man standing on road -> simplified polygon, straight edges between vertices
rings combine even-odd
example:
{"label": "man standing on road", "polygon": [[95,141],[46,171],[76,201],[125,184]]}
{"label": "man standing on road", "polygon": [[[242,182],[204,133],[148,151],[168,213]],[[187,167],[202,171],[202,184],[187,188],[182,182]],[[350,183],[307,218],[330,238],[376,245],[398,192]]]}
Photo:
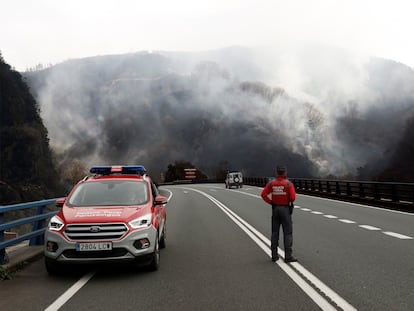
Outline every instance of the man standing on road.
{"label": "man standing on road", "polygon": [[[282,224],[284,240],[285,262],[295,262],[298,260],[292,256],[293,233],[292,222],[293,203],[296,198],[296,194],[294,186],[287,178],[287,170],[285,166],[278,166],[276,170],[276,179],[266,184],[261,194],[263,200],[272,205],[272,231],[271,240],[272,262],[276,262],[279,258],[277,250],[279,241],[279,236],[280,226]],[[271,198],[268,197],[271,193]]]}

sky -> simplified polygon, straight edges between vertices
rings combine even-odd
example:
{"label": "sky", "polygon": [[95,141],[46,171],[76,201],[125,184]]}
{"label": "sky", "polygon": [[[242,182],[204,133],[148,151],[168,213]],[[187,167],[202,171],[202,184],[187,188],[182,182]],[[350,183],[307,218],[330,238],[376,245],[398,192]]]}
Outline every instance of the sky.
{"label": "sky", "polygon": [[414,68],[414,2],[410,0],[231,0],[210,0],[206,1],[188,0],[114,0],[2,0],[0,9],[0,51],[5,61],[17,70],[22,71],[40,64],[46,65],[58,63],[70,59],[109,54],[119,54],[142,51],[197,51],[212,50],[236,45],[250,47],[275,45],[288,41],[303,43],[313,43],[342,48],[355,52],[394,60]]}

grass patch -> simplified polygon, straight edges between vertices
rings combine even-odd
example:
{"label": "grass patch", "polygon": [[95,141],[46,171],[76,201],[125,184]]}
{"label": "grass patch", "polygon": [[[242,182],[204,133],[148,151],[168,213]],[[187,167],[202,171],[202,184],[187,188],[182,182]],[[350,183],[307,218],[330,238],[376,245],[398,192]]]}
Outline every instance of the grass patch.
{"label": "grass patch", "polygon": [[12,276],[12,274],[7,270],[1,267],[0,268],[0,280],[11,280]]}

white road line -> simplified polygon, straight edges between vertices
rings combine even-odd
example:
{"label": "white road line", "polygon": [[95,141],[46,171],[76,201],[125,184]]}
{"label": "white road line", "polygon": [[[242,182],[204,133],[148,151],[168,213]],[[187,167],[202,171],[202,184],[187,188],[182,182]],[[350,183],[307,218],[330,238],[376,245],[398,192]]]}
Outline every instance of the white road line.
{"label": "white road line", "polygon": [[339,219],[339,221],[344,223],[351,224],[356,223],[356,222],[351,220],[345,219]]}
{"label": "white road line", "polygon": [[[186,189],[195,191],[208,198],[220,208],[232,220],[271,258],[270,240],[262,234],[222,203],[210,195],[200,190],[189,188]],[[331,304],[312,287],[292,268],[281,260],[277,261],[277,263],[282,270],[323,310],[338,310]],[[311,273],[298,263],[294,263],[293,265],[303,276],[306,279],[313,284],[316,288],[322,292],[338,306],[346,311],[356,310],[356,309]],[[284,252],[278,248],[278,253],[284,258]]]}
{"label": "white road line", "polygon": [[307,211],[311,211],[311,209],[307,208],[301,208],[301,210],[307,212]]}
{"label": "white road line", "polygon": [[317,197],[311,195],[301,194],[297,194],[297,196],[302,196],[309,197],[309,198],[322,200],[329,201],[337,203],[340,202],[343,204],[351,205],[365,208],[374,209],[384,212],[404,214],[409,216],[413,217],[414,215],[413,213],[405,212],[394,210],[377,207],[366,205],[355,203],[351,202],[341,201],[336,200],[327,198]]}
{"label": "white road line", "polygon": [[368,225],[359,225],[360,228],[361,226],[361,228],[373,231],[381,230],[381,228],[376,227]]}
{"label": "white road line", "polygon": [[56,311],[60,309],[69,299],[75,295],[77,291],[78,291],[94,276],[95,272],[92,272],[87,274],[80,279],[73,285],[63,294],[48,307],[45,311]]}
{"label": "white road line", "polygon": [[390,236],[401,239],[413,239],[413,237],[408,236],[393,232],[388,231],[384,231],[383,233]]}
{"label": "white road line", "polygon": [[332,215],[331,215],[324,215],[322,216],[330,219],[335,219],[339,217]]}
{"label": "white road line", "polygon": [[162,189],[165,191],[169,192],[169,197],[168,195],[167,201],[170,201],[173,195],[173,194],[170,190],[166,189]]}
{"label": "white road line", "polygon": [[261,196],[259,195],[257,195],[249,193],[243,192],[244,191],[233,190],[233,192],[235,192],[240,193],[245,195],[250,196],[261,199]]}
{"label": "white road line", "polygon": [[[382,232],[385,234],[390,235],[388,236],[398,237],[401,239],[414,239],[398,233],[390,232],[386,232],[388,233]],[[357,206],[373,208],[379,210],[384,210],[384,209],[372,207],[364,205],[348,202],[341,202],[343,203]],[[365,225],[360,225],[360,227],[365,229],[372,230],[381,230],[381,229],[373,226]],[[344,219],[337,219],[340,221],[344,223],[353,224],[351,223],[356,223],[355,221]],[[236,192],[258,198],[262,199],[261,198],[261,197],[257,195],[245,193],[240,191],[234,191]],[[337,216],[331,215],[322,215],[325,217],[332,219],[338,218]],[[310,212],[313,214],[319,215],[323,214],[322,212],[314,211]],[[319,198],[319,199],[336,202],[335,200],[323,198]],[[395,212],[406,214],[412,216],[414,215],[410,213],[409,213],[394,211]],[[304,210],[304,209],[299,206],[295,206],[295,208],[298,208]],[[309,197],[314,198],[316,197],[306,195],[302,195]],[[392,210],[389,211],[393,212]]]}
{"label": "white road line", "polygon": [[[351,202],[341,201],[336,200],[327,198],[320,197],[316,197],[311,195],[301,194],[297,194],[298,198],[300,196],[308,197],[313,199],[317,199],[334,202],[340,202],[344,204],[362,207],[365,208],[374,209],[385,212],[394,213],[404,214],[413,217],[414,215],[413,213],[406,212],[388,209],[377,207],[361,204]],[[247,193],[235,190],[237,191],[234,192],[239,192],[244,194],[248,194]],[[263,189],[263,187],[257,187],[255,188]],[[260,199],[260,196],[254,195],[251,196],[259,197]],[[224,189],[222,188],[217,188],[220,189]]]}

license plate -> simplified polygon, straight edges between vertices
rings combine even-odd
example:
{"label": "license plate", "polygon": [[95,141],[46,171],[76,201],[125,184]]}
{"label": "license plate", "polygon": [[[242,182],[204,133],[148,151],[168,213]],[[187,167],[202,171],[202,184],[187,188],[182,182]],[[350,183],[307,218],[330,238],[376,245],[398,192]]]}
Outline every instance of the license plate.
{"label": "license plate", "polygon": [[77,243],[76,246],[76,250],[79,251],[83,252],[84,251],[103,251],[112,250],[112,242],[90,242],[86,243]]}

